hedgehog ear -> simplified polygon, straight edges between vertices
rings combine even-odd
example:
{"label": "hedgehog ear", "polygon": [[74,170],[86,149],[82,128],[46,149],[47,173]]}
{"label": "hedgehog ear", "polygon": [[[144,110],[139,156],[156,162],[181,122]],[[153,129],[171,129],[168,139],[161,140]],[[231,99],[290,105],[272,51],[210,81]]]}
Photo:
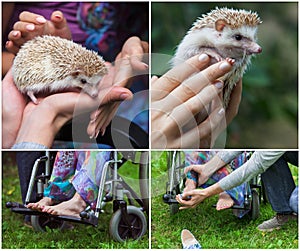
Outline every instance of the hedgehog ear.
{"label": "hedgehog ear", "polygon": [[76,70],[75,70],[70,74],[74,77],[76,77],[84,73],[82,70],[78,69]]}
{"label": "hedgehog ear", "polygon": [[218,19],[215,23],[215,29],[220,32],[223,30],[226,25],[228,25],[226,21],[221,19],[219,21]]}

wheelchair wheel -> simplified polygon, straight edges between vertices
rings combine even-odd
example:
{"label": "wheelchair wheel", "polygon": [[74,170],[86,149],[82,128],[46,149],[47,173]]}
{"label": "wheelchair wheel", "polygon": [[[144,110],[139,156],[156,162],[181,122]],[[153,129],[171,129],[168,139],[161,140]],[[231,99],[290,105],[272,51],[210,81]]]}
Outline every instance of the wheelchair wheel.
{"label": "wheelchair wheel", "polygon": [[179,204],[177,204],[173,203],[175,204],[170,204],[169,207],[170,211],[170,215],[174,215],[174,214],[178,213],[179,209]]}
{"label": "wheelchair wheel", "polygon": [[254,220],[258,218],[259,217],[260,209],[260,200],[258,192],[256,190],[252,190],[252,195],[251,212],[251,219]]}
{"label": "wheelchair wheel", "polygon": [[129,225],[128,225],[122,217],[121,209],[117,210],[112,217],[110,222],[109,231],[114,240],[119,242],[123,242],[127,239],[131,239],[136,240],[140,239],[145,233],[147,229],[147,223],[146,218],[144,214],[141,210],[136,207],[132,206],[127,206],[128,219]]}
{"label": "wheelchair wheel", "polygon": [[40,215],[32,215],[31,218],[31,223],[34,230],[40,232],[46,232],[46,227],[50,228],[51,229],[57,229],[62,230],[66,228],[67,227],[67,223],[64,221],[55,217]]}

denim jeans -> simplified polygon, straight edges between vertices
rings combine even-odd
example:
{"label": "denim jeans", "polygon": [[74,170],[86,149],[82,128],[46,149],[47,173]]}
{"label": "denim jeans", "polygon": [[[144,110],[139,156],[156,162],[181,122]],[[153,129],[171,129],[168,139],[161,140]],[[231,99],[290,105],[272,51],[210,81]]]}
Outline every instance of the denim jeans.
{"label": "denim jeans", "polygon": [[288,162],[298,167],[298,151],[288,151],[280,158],[269,168],[261,175],[263,183],[266,193],[268,199],[273,209],[277,213],[284,214],[288,214],[294,211],[290,206],[290,198],[295,188],[295,183],[288,165]]}
{"label": "denim jeans", "polygon": [[292,193],[292,194],[289,201],[290,207],[294,212],[298,214],[298,186],[297,186]]}

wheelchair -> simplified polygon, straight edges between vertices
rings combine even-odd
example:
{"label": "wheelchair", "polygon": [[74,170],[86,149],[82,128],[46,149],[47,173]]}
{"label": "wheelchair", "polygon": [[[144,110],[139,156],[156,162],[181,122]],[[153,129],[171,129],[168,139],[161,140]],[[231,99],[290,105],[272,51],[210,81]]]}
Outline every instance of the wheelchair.
{"label": "wheelchair", "polygon": [[[168,181],[166,183],[166,192],[163,196],[163,202],[169,205],[169,211],[172,216],[177,213],[179,209],[179,204],[175,198],[177,194],[182,194],[185,184],[185,180],[186,180],[184,172],[185,163],[184,160],[184,153],[179,151],[168,151],[167,154]],[[252,220],[258,219],[260,212],[260,205],[262,201],[266,201],[266,197],[264,191],[262,182],[260,176],[257,176],[247,183],[248,187],[245,191],[244,198],[244,202],[243,206],[239,206],[235,205],[229,209],[233,209],[233,212],[236,216],[239,212],[243,211],[250,216]],[[249,160],[250,155],[246,156]]]}
{"label": "wheelchair", "polygon": [[[45,155],[37,159],[34,164],[25,201],[25,205],[15,202],[7,202],[6,205],[12,212],[31,216],[31,223],[35,231],[45,232],[47,228],[62,230],[66,228],[68,222],[80,223],[97,227],[105,206],[107,203],[112,202],[113,206],[113,213],[109,227],[109,233],[115,241],[122,242],[129,239],[138,240],[147,232],[147,220],[146,216],[149,212],[149,206],[148,153],[147,151],[134,152],[132,151],[111,151],[111,158],[104,165],[99,186],[99,192],[97,198],[96,209],[92,210],[89,206],[80,213],[80,218],[68,216],[57,216],[29,209],[25,206],[30,202],[35,202],[42,198],[44,189],[48,185],[51,174],[51,163],[54,157],[53,152],[47,150]],[[128,161],[139,167],[139,181],[140,195],[129,185],[126,182],[119,173],[119,169]],[[35,185],[37,190],[36,197],[33,201],[31,195]],[[36,175],[39,168],[43,168],[44,172],[40,175]]]}

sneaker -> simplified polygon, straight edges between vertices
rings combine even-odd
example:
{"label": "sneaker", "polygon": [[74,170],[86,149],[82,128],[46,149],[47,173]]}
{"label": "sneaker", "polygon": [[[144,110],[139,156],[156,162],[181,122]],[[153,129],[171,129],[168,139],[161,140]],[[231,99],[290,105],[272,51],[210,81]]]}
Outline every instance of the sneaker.
{"label": "sneaker", "polygon": [[275,229],[279,229],[286,223],[287,223],[290,218],[291,218],[290,215],[278,214],[276,216],[269,220],[265,221],[256,228],[261,231],[266,231],[270,232],[274,230]]}
{"label": "sneaker", "polygon": [[181,239],[182,241],[183,249],[200,249],[202,248],[200,244],[195,238],[193,234],[188,230],[184,229],[181,233]]}

